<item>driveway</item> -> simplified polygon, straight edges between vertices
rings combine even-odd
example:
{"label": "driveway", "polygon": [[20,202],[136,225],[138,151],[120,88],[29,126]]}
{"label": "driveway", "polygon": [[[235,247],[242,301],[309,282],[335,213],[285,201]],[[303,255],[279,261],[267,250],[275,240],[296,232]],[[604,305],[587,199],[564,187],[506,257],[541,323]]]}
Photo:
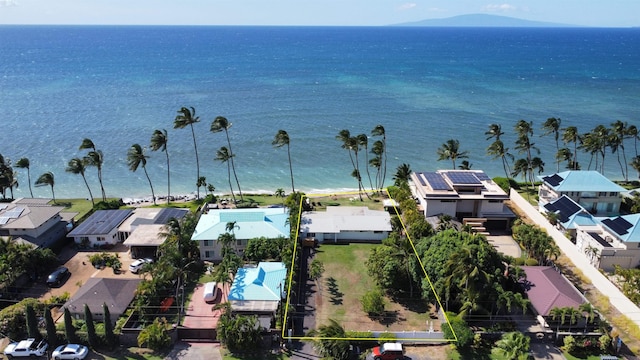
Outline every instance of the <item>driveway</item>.
{"label": "driveway", "polygon": [[204,284],[197,284],[194,290],[194,292],[189,303],[185,309],[185,316],[182,322],[182,327],[193,328],[216,328],[219,318],[222,314],[222,310],[213,310],[213,307],[221,303],[227,302],[229,286],[222,286],[218,283],[218,288],[220,289],[216,298],[213,303],[206,303],[203,298],[204,292]]}
{"label": "driveway", "polygon": [[495,247],[497,251],[505,255],[510,256],[514,258],[521,258],[521,248],[511,235],[503,234],[492,234],[487,236],[486,236],[489,243]]}
{"label": "driveway", "polygon": [[179,341],[174,346],[170,353],[165,358],[165,360],[176,360],[180,359],[199,360],[221,360],[222,358],[220,350],[220,345],[216,343],[183,342]]}

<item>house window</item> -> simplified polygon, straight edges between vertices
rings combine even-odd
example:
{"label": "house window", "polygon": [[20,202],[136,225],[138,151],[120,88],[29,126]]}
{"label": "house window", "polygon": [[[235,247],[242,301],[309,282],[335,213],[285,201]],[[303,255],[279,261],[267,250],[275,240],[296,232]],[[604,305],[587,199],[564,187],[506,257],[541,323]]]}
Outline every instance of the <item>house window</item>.
{"label": "house window", "polygon": [[455,200],[440,200],[441,203],[454,203],[457,201]]}
{"label": "house window", "polygon": [[501,203],[504,201],[500,200],[490,200],[487,202],[492,203]]}
{"label": "house window", "polygon": [[605,192],[599,192],[598,195],[599,197],[603,197],[607,196],[607,193]]}
{"label": "house window", "polygon": [[610,197],[614,197],[618,195],[618,193],[616,192],[610,192],[609,195]]}
{"label": "house window", "polygon": [[316,235],[316,233],[308,233],[307,236],[310,237],[315,237]]}
{"label": "house window", "polygon": [[96,238],[98,242],[99,241],[105,241],[105,237],[102,237],[100,236]]}
{"label": "house window", "polygon": [[203,246],[207,247],[210,246],[211,246],[211,240],[204,240],[204,242]]}
{"label": "house window", "polygon": [[82,243],[86,243],[84,242],[88,243],[90,240],[89,241],[89,237],[85,236],[82,236],[81,238],[80,236],[80,242]]}
{"label": "house window", "polygon": [[609,212],[612,212],[614,207],[614,204],[612,203],[607,203],[607,210],[605,211]]}
{"label": "house window", "polygon": [[237,239],[236,241],[236,245],[238,246],[242,246],[243,244],[243,240],[241,239]]}
{"label": "house window", "polygon": [[212,251],[205,251],[205,258],[210,258],[212,257],[213,253]]}

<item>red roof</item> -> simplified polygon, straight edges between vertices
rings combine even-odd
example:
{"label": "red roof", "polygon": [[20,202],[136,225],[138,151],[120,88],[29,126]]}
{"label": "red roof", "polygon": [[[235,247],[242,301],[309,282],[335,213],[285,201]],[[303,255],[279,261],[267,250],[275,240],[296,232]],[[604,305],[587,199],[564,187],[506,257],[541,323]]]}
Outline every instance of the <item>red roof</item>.
{"label": "red roof", "polygon": [[580,305],[587,302],[586,298],[574,287],[572,283],[557,270],[553,267],[549,266],[521,266],[528,278],[524,282],[525,291],[535,310],[542,316],[548,316],[551,310],[556,307],[572,307],[577,309]]}

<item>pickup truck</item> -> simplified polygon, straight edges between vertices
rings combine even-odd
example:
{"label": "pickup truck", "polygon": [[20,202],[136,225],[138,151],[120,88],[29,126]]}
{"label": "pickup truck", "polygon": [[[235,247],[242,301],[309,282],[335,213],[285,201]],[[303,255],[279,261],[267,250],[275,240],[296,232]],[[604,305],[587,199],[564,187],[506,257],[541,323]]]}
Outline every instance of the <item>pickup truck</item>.
{"label": "pickup truck", "polygon": [[11,359],[15,357],[41,357],[45,355],[49,344],[44,340],[38,341],[34,338],[30,338],[17,342],[13,342],[6,346],[4,353],[7,358]]}

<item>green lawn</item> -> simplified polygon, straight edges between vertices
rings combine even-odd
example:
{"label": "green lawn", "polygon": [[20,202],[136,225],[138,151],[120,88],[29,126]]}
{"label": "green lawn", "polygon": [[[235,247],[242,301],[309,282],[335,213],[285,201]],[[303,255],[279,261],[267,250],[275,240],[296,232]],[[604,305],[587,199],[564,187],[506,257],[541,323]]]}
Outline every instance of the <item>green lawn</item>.
{"label": "green lawn", "polygon": [[134,347],[126,348],[122,347],[113,351],[105,352],[95,352],[95,354],[100,355],[99,359],[110,360],[161,360],[165,358],[167,354],[163,353],[156,353],[149,349],[143,348]]}
{"label": "green lawn", "polygon": [[382,331],[387,330],[394,331],[423,329],[427,321],[432,320],[428,311],[413,311],[401,304],[393,302],[391,298],[387,297],[386,315],[384,321],[369,318],[362,310],[360,300],[365,293],[375,288],[374,282],[368,275],[365,263],[371,249],[380,245],[372,244],[359,244],[337,245],[323,244],[318,249],[316,258],[324,264],[325,271],[322,277],[318,282],[320,286],[316,300],[316,325],[321,325],[333,319],[341,323],[346,330],[363,331],[378,330]]}
{"label": "green lawn", "polygon": [[223,360],[282,360],[289,359],[290,356],[283,354],[263,354],[241,355],[233,355],[229,353],[229,352],[225,350],[220,350],[223,356]]}

